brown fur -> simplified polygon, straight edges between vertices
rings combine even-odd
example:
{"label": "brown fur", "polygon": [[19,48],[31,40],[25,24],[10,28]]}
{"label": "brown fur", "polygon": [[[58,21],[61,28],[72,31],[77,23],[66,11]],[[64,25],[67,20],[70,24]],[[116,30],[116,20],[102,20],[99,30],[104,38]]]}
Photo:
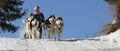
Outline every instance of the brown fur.
{"label": "brown fur", "polygon": [[111,33],[114,32],[120,28],[120,22],[117,21],[117,22],[105,25],[101,31],[98,33],[109,34]]}
{"label": "brown fur", "polygon": [[104,26],[104,27],[99,33],[109,34],[113,32],[114,32],[120,28],[120,0],[116,0],[113,4],[112,2],[111,5],[113,8],[113,17],[115,22],[113,23],[108,24]]}

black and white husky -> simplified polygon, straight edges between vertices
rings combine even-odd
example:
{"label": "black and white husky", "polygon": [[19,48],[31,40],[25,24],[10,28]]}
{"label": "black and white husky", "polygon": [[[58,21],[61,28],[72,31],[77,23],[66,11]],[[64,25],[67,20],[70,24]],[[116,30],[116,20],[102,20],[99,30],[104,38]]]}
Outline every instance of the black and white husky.
{"label": "black and white husky", "polygon": [[[59,17],[56,17],[55,21],[56,27],[55,29],[57,35],[58,33],[58,40],[60,40],[62,31],[63,31],[64,24],[63,19],[61,16],[57,16]],[[55,39],[56,41],[56,35],[54,35]]]}
{"label": "black and white husky", "polygon": [[54,15],[50,15],[50,17],[45,21],[44,26],[44,34],[45,32],[44,37],[46,39],[50,39],[51,32],[52,34],[56,34],[54,32],[55,20],[55,16]]}
{"label": "black and white husky", "polygon": [[50,15],[50,17],[45,21],[44,28],[45,32],[44,30],[45,34],[44,38],[46,38],[50,39],[50,37],[51,33],[54,37],[54,40],[56,40],[56,33],[58,36],[58,40],[60,40],[61,34],[62,33],[64,24],[63,21],[62,17],[58,16],[58,17],[53,16],[55,15]]}
{"label": "black and white husky", "polygon": [[[29,39],[33,38],[32,39],[40,39],[41,38],[41,32],[43,32],[41,30],[42,27],[40,27],[41,23],[36,17],[34,17],[34,15],[29,15],[29,17],[26,20],[23,21],[25,23],[25,34],[24,37],[26,38],[28,36]],[[26,35],[28,35],[26,36]],[[27,21],[27,22],[26,22]]]}

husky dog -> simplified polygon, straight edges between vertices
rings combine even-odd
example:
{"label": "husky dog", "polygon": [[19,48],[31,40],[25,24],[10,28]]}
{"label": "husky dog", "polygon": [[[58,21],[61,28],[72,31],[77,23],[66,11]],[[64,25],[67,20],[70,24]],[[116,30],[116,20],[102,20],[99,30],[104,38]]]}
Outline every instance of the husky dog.
{"label": "husky dog", "polygon": [[30,39],[31,37],[31,33],[30,24],[30,20],[23,20],[21,21],[25,24],[24,29],[24,38],[26,39]]}
{"label": "husky dog", "polygon": [[54,15],[50,15],[50,16],[45,22],[44,26],[44,30],[45,34],[44,33],[44,38],[50,39],[50,34],[53,33],[54,35],[54,30],[55,20],[55,16]]}
{"label": "husky dog", "polygon": [[61,16],[57,16],[59,17],[56,17],[55,22],[56,26],[55,29],[56,33],[54,36],[56,41],[56,34],[59,34],[58,35],[58,40],[60,41],[62,31],[63,31],[64,24],[63,19]]}
{"label": "husky dog", "polygon": [[50,17],[45,21],[44,28],[45,32],[44,30],[45,34],[44,38],[46,38],[50,39],[50,36],[51,32],[54,37],[54,40],[56,40],[56,33],[58,36],[58,40],[60,40],[61,34],[62,33],[64,24],[63,21],[62,17],[60,17],[60,16],[55,18],[55,16],[53,15],[51,16],[50,14]]}
{"label": "husky dog", "polygon": [[41,31],[42,33],[41,28],[42,28],[41,25],[41,20],[40,20],[36,17],[35,16],[31,16],[31,18],[32,18],[30,23],[30,27],[32,31],[32,37],[33,39],[37,38],[35,39],[40,39],[41,37]]}
{"label": "husky dog", "polygon": [[[33,15],[31,15],[26,19],[31,21],[27,22],[26,23],[25,29],[26,29],[30,30],[27,32],[31,32],[24,35],[27,36],[25,35],[29,35],[29,38],[36,39],[40,39],[41,38],[41,34],[42,30],[41,32],[41,28],[40,24],[41,26],[41,22],[42,21],[38,20],[38,18]],[[28,24],[28,25],[27,26],[27,24]],[[26,30],[25,31],[26,33]]]}

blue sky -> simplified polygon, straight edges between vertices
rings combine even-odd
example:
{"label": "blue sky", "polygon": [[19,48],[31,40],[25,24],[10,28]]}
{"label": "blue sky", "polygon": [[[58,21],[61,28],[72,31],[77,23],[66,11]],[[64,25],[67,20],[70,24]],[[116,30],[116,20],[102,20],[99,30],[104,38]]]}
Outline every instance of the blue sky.
{"label": "blue sky", "polygon": [[[80,38],[91,37],[95,36],[95,33],[99,31],[104,25],[112,21],[112,17],[110,13],[108,12],[112,12],[108,9],[109,7],[109,5],[105,2],[103,1],[105,0],[25,0],[24,5],[23,3],[23,8],[26,9],[28,9],[28,13],[27,11],[28,14],[22,18],[20,20],[14,21],[15,25],[20,26],[20,27],[19,31],[13,34],[9,33],[1,33],[0,36],[3,37],[19,37],[20,32],[23,30],[23,23],[20,21],[26,18],[29,13],[31,13],[35,10],[32,9],[36,6],[40,6],[40,10],[44,15],[46,20],[48,18],[50,14],[54,14],[56,16],[62,16],[64,20],[64,29],[62,34],[62,38]],[[19,23],[20,24],[17,24],[15,23]]]}

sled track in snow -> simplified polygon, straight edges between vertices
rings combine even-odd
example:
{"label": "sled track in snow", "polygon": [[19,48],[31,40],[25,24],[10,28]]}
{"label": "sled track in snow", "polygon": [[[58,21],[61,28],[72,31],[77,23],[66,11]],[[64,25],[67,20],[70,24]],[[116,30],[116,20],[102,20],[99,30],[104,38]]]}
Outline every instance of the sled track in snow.
{"label": "sled track in snow", "polygon": [[59,41],[66,41],[70,42],[79,41],[89,40],[96,41],[100,41],[100,39],[66,39],[64,40],[65,39]]}

